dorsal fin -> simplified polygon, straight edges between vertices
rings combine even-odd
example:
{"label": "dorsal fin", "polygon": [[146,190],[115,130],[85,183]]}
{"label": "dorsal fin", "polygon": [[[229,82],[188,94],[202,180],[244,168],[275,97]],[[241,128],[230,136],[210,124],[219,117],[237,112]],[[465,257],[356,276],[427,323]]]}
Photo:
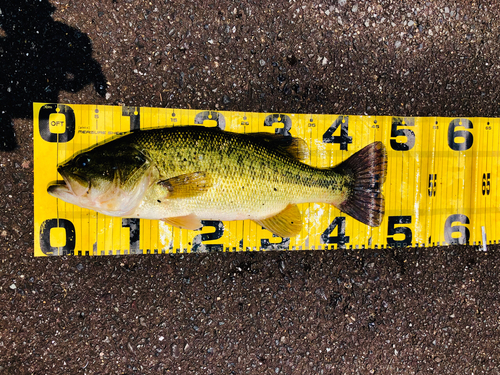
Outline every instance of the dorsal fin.
{"label": "dorsal fin", "polygon": [[300,161],[305,160],[309,157],[309,149],[306,142],[302,139],[289,136],[284,136],[280,134],[275,134],[264,132],[256,132],[254,133],[248,133],[245,135],[252,137],[257,140],[262,142],[268,146],[279,151],[284,154],[292,158]]}

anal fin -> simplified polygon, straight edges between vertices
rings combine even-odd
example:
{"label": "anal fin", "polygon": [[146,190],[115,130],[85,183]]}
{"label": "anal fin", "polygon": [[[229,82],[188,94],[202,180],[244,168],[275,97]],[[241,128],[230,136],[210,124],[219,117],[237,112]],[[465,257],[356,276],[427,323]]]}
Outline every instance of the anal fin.
{"label": "anal fin", "polygon": [[189,215],[179,217],[175,217],[165,218],[161,220],[165,222],[165,223],[178,227],[182,229],[195,230],[199,229],[203,226],[200,219],[195,215],[191,214]]}
{"label": "anal fin", "polygon": [[283,238],[289,237],[293,237],[299,234],[302,229],[302,225],[301,214],[296,204],[290,204],[282,211],[276,215],[265,219],[259,220],[254,220],[257,224],[262,226],[276,235]]}

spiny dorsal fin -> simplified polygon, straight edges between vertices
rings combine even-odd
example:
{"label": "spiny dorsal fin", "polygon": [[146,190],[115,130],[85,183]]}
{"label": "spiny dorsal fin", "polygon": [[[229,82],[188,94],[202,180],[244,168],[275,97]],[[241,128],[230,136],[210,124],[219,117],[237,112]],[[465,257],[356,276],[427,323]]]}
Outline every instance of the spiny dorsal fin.
{"label": "spiny dorsal fin", "polygon": [[199,195],[207,191],[212,185],[212,180],[210,175],[206,172],[195,172],[181,175],[157,182],[159,185],[166,189],[167,193],[166,199],[185,198]]}
{"label": "spiny dorsal fin", "polygon": [[276,215],[262,220],[254,220],[257,224],[262,226],[276,235],[283,238],[289,237],[293,237],[299,234],[302,229],[302,225],[301,214],[296,204],[290,204],[282,211]]}
{"label": "spiny dorsal fin", "polygon": [[275,134],[263,132],[257,132],[255,133],[248,133],[245,135],[252,137],[257,140],[263,143],[267,146],[277,150],[286,155],[292,158],[300,161],[305,160],[309,157],[309,149],[306,142],[302,139],[288,136],[284,136],[280,134]]}

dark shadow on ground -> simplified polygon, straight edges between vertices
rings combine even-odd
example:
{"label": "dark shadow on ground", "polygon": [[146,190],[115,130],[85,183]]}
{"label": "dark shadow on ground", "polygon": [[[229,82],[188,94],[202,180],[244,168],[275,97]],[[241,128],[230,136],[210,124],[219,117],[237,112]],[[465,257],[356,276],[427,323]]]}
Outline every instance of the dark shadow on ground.
{"label": "dark shadow on ground", "polygon": [[0,151],[8,151],[16,148],[17,144],[12,122],[12,118],[32,118],[32,102],[57,102],[60,90],[77,92],[89,83],[93,83],[96,91],[103,97],[106,92],[106,80],[98,63],[93,59],[91,42],[87,35],[74,28],[60,22],[54,21],[51,17],[55,9],[47,0],[0,0],[0,147]]}

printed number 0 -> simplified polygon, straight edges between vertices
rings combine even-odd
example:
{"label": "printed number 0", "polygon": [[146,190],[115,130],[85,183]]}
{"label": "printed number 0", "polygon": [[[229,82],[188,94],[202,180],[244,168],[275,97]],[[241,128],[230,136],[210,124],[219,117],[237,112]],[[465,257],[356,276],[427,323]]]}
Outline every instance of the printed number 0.
{"label": "printed number 0", "polygon": [[[42,107],[39,112],[39,129],[40,135],[45,141],[55,143],[57,142],[62,143],[68,142],[74,138],[76,125],[75,124],[75,115],[73,109],[69,106],[61,104],[47,104]],[[52,132],[52,130],[57,129],[61,127],[65,130],[62,132]]]}
{"label": "printed number 0", "polygon": [[[40,248],[45,255],[73,255],[76,242],[76,235],[75,228],[72,222],[66,219],[60,219],[52,218],[44,221],[40,227]],[[55,228],[62,228],[65,232],[65,242],[64,246],[58,247],[51,246],[51,230]]]}

